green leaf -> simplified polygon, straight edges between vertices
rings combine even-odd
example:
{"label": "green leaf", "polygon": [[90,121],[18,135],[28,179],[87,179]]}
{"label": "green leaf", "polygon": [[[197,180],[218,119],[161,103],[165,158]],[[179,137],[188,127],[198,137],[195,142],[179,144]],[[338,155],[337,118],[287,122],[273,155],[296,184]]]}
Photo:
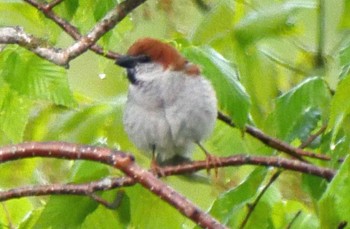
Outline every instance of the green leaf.
{"label": "green leaf", "polygon": [[109,173],[108,166],[101,163],[98,163],[90,161],[76,161],[73,166],[72,171],[72,181],[76,183],[87,182],[93,180],[101,179],[103,177],[107,176]]}
{"label": "green leaf", "polygon": [[315,107],[310,107],[301,112],[300,116],[296,117],[296,118],[293,123],[293,124],[294,125],[289,128],[294,131],[291,131],[291,132],[287,134],[286,139],[287,141],[291,141],[294,139],[298,138],[302,140],[303,141],[307,139],[310,135],[313,130],[318,126],[318,122],[319,122],[321,118],[321,114],[319,109]]}
{"label": "green leaf", "polygon": [[93,14],[96,21],[99,21],[108,11],[112,10],[113,6],[114,8],[116,4],[117,4],[115,0],[97,0],[93,1],[95,2],[97,7],[94,8]]}
{"label": "green leaf", "polygon": [[339,27],[342,29],[349,29],[350,27],[350,20],[349,16],[350,8],[350,0],[343,0],[344,3],[343,10],[339,24]]}
{"label": "green leaf", "polygon": [[22,222],[20,223],[18,228],[21,229],[33,228],[33,227],[39,218],[41,213],[43,209],[44,208],[37,208],[34,210],[30,211]]}
{"label": "green leaf", "polygon": [[60,4],[55,7],[55,12],[65,19],[65,20],[70,21],[72,21],[71,20],[78,9],[79,7],[79,0],[72,0],[68,1],[64,1],[60,3]]}
{"label": "green leaf", "polygon": [[44,26],[40,17],[40,13],[38,10],[26,3],[21,1],[1,1],[0,4],[0,26],[16,26],[20,25],[26,28],[28,27],[31,29],[35,28],[36,32],[38,29],[41,33],[42,31]]}
{"label": "green leaf", "polygon": [[127,228],[130,223],[130,203],[129,199],[127,195],[124,195],[122,200],[121,205],[119,205],[117,209],[108,209],[104,206],[100,205],[93,213],[88,216],[81,227],[81,228],[88,229],[97,229],[95,228],[104,229],[110,229],[111,227],[116,228]]}
{"label": "green leaf", "polygon": [[72,0],[70,1],[64,1],[63,4],[65,6],[68,18],[65,19],[70,20],[74,15],[79,6],[79,0]]}
{"label": "green leaf", "polygon": [[[33,208],[33,203],[27,198],[23,198],[19,199],[14,199],[10,201],[8,201],[2,202],[0,209],[0,222],[7,222],[3,224],[4,228],[9,228],[10,224],[13,228],[17,228],[17,225],[19,225],[21,221],[27,217],[28,212],[32,210]],[[9,215],[11,220],[9,223]]]}
{"label": "green leaf", "polygon": [[[272,213],[271,214],[271,219],[273,222],[273,228],[288,228],[288,224],[289,226],[294,218],[296,219],[293,223],[291,228],[319,228],[319,223],[318,219],[311,209],[309,208],[301,202],[297,200],[284,200],[275,204],[274,204]],[[299,216],[295,218],[297,214],[300,210]]]}
{"label": "green leaf", "polygon": [[290,141],[296,136],[305,137],[316,124],[319,119],[319,113],[325,121],[327,117],[326,109],[327,111],[330,101],[330,93],[324,80],[320,76],[307,79],[286,93],[279,97],[276,101],[276,110],[275,114],[277,129],[277,135],[282,139]]}
{"label": "green leaf", "polygon": [[234,188],[226,192],[221,194],[214,203],[210,210],[210,214],[221,222],[225,224],[237,217],[237,215],[248,202],[251,198],[255,196],[261,183],[264,179],[268,171],[264,168],[257,168],[251,173],[249,175],[241,184]]}
{"label": "green leaf", "polygon": [[295,24],[295,20],[294,18],[297,10],[307,7],[304,5],[290,4],[289,2],[284,4],[273,4],[272,6],[261,9],[257,11],[252,11],[248,14],[239,22],[235,25],[234,30],[234,34],[237,40],[242,44],[248,44],[263,38],[271,37],[283,34],[290,33]]}
{"label": "green leaf", "polygon": [[0,54],[0,58],[5,59],[0,65],[1,73],[0,71],[0,76],[3,77],[13,90],[17,91],[19,94],[28,96],[34,99],[43,99],[48,100],[58,105],[63,105],[69,107],[73,107],[77,105],[69,88],[66,70],[63,68],[52,64],[47,61],[42,59],[31,53],[18,49],[8,49]]}
{"label": "green leaf", "polygon": [[350,64],[350,41],[348,41],[345,45],[345,47],[342,47],[341,51],[340,49],[340,56],[339,54],[340,62],[341,66],[348,65]]}
{"label": "green leaf", "polygon": [[[31,181],[36,180],[37,176],[40,176],[38,171],[37,170],[37,169],[40,159],[36,158],[30,158],[32,159],[20,160],[19,160],[14,163],[2,163],[0,167],[0,172],[1,176],[0,183],[0,188],[7,188],[17,186],[26,185]],[[17,168],[21,168],[18,172],[14,173],[13,171],[19,169]]]}
{"label": "green leaf", "polygon": [[[118,141],[126,137],[123,131],[121,106],[122,104],[115,105],[109,104],[93,104],[82,106],[77,110],[66,110],[55,116],[53,120],[48,120],[44,117],[42,125],[52,125],[51,128],[46,130],[46,132],[41,134],[41,140],[48,139],[62,140],[78,142],[88,144],[96,144],[106,140],[105,144],[115,147],[118,145]],[[37,127],[33,128],[39,128],[37,131],[40,131],[40,125],[37,122]]]}
{"label": "green leaf", "polygon": [[[130,16],[126,16],[121,22],[119,22],[117,26],[113,29],[104,34],[98,42],[99,46],[100,44],[107,52],[107,50],[115,48],[115,44],[118,43],[123,42],[123,34],[130,32],[134,27],[133,21],[132,20]],[[110,60],[105,58],[99,58],[100,63],[101,62],[105,62],[105,65],[110,64]]]}
{"label": "green leaf", "polygon": [[14,91],[10,90],[7,84],[0,80],[1,84],[0,89],[0,129],[3,133],[2,134],[6,136],[6,138],[12,142],[18,142],[22,141],[24,131],[29,117],[30,109],[32,102],[28,99],[24,97],[19,95]]}
{"label": "green leaf", "polygon": [[[47,227],[56,228],[77,228],[85,221],[86,217],[90,215],[98,207],[98,203],[86,196],[82,197],[78,196],[51,196],[44,208],[34,227],[32,228],[49,228]],[[109,173],[108,166],[94,162],[88,161],[76,161],[72,169],[73,172],[71,180],[75,183],[87,182],[93,180],[99,179],[108,175]]]}
{"label": "green leaf", "polygon": [[236,124],[241,128],[244,127],[248,119],[250,103],[250,99],[243,86],[239,81],[235,70],[230,66],[229,62],[213,49],[206,47],[202,48],[190,47],[183,50],[185,56],[192,61],[200,65],[203,69],[203,75],[207,77],[211,82],[215,89],[219,104],[220,110],[228,113]]}
{"label": "green leaf", "polygon": [[166,224],[166,229],[177,229],[181,227],[186,218],[174,208],[160,198],[139,185],[134,186],[126,190],[128,195],[130,199],[131,213],[131,218],[132,228],[164,228]]}
{"label": "green leaf", "polygon": [[350,75],[348,75],[342,79],[339,83],[337,87],[336,92],[333,98],[332,99],[330,109],[330,118],[328,126],[329,129],[333,129],[332,144],[334,146],[335,142],[337,135],[341,129],[347,130],[347,132],[348,136],[350,132],[349,129],[348,121],[350,117],[350,102],[349,98],[350,84]]}
{"label": "green leaf", "polygon": [[306,190],[310,196],[311,197],[315,200],[319,200],[324,192],[327,186],[327,181],[326,183],[325,179],[319,177],[313,176],[307,174],[303,174],[302,177],[302,186],[305,192]]}
{"label": "green leaf", "polygon": [[212,9],[204,18],[200,23],[195,29],[191,37],[192,43],[206,44],[208,43],[217,37],[230,32],[234,22],[233,18],[235,11],[234,13],[233,5],[232,1],[224,0],[219,2],[219,4],[212,8]]}
{"label": "green leaf", "polygon": [[119,205],[114,209],[109,209],[102,205],[101,205],[92,213],[86,218],[81,228],[88,229],[102,228],[109,229],[113,224],[113,228],[126,228],[132,223],[130,222],[132,213],[130,210],[130,199],[128,195],[123,191],[125,190],[116,189],[114,190],[106,191],[101,195],[103,199],[111,203],[117,199],[118,192],[123,192]]}
{"label": "green leaf", "polygon": [[84,221],[86,217],[90,214],[98,207],[98,203],[88,197],[74,196],[51,196],[49,200],[45,206],[40,216],[35,224],[32,228],[35,229],[49,228],[53,229],[72,228],[79,228]]}
{"label": "green leaf", "polygon": [[[244,228],[250,229],[261,228],[272,228],[272,216],[273,206],[280,201],[282,197],[280,192],[275,185],[271,185],[264,194],[256,205],[254,210],[250,216]],[[233,217],[230,223],[230,228],[238,228],[237,224],[240,225],[248,213],[249,209],[249,205],[244,206],[244,211],[238,212],[241,216],[238,220]],[[253,203],[261,192],[262,188],[261,187],[256,190],[257,192],[253,199],[250,200],[247,204]],[[263,186],[265,187],[265,183]]]}
{"label": "green leaf", "polygon": [[350,207],[349,209],[350,201],[349,195],[350,185],[350,175],[349,177],[350,169],[350,158],[347,157],[341,166],[336,175],[328,186],[328,187],[318,204],[319,209],[319,213],[320,225],[322,225],[322,228],[337,228],[340,222],[350,222]]}

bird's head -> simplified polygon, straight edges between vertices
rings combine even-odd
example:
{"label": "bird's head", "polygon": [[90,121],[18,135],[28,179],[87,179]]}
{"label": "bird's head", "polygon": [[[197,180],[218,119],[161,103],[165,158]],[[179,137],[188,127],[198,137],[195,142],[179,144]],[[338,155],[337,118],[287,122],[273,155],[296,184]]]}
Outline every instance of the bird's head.
{"label": "bird's head", "polygon": [[142,66],[146,64],[155,64],[162,67],[163,71],[182,71],[186,74],[190,76],[195,76],[201,74],[198,66],[188,62],[174,47],[168,44],[162,42],[156,39],[150,38],[143,38],[136,41],[127,51],[127,55],[121,56],[116,60],[116,64],[127,69],[129,81],[134,84],[138,82],[135,76],[135,68]]}

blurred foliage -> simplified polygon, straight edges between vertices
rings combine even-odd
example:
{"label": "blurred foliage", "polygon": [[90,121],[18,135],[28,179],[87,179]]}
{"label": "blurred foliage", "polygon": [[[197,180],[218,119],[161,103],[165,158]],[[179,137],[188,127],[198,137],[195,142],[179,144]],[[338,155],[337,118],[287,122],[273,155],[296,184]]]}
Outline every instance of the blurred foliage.
{"label": "blurred foliage", "polygon": [[[295,146],[299,145],[326,124],[328,129],[308,146],[309,150],[326,154],[335,159],[331,162],[310,161],[315,164],[334,168],[340,170],[332,182],[328,183],[320,178],[284,171],[263,196],[244,228],[286,228],[293,222],[292,228],[335,228],[343,221],[350,223],[348,203],[349,177],[349,157],[342,163],[336,162],[338,158],[346,157],[350,149],[350,104],[348,99],[350,91],[350,1],[300,0],[277,1],[273,0],[177,0],[150,0],[138,8],[97,42],[105,49],[124,53],[128,46],[140,37],[150,36],[171,42],[191,61],[201,66],[204,74],[212,83],[216,90],[220,109],[230,116],[239,128],[234,129],[218,121],[213,135],[206,143],[207,149],[220,157],[236,154],[271,155],[279,153],[249,136],[241,134],[245,124],[254,125],[267,133]],[[128,83],[123,70],[115,66],[113,62],[90,51],[72,61],[69,70],[56,66],[15,45],[2,45],[0,49],[0,145],[25,141],[67,141],[85,144],[102,145],[133,152],[139,164],[147,168],[150,161],[130,143],[123,129],[122,116]],[[194,228],[194,224],[158,198],[137,185],[124,189],[125,194],[119,209],[111,210],[99,205],[88,197],[60,196],[25,198],[3,202],[0,206],[0,228],[14,227],[25,228]],[[208,180],[204,183],[178,177],[165,177],[164,181],[231,228],[238,228],[249,210],[249,204],[254,201],[275,170],[250,166],[220,169],[219,177],[209,177],[204,173],[198,173]],[[0,189],[7,189],[26,185],[75,182],[83,182],[120,174],[104,165],[88,162],[75,162],[51,159],[29,159],[0,165]],[[72,39],[39,11],[22,1],[0,0],[0,26],[22,26],[28,32],[42,39],[43,44],[64,48],[73,43]],[[119,1],[105,0],[65,0],[53,10],[66,20],[79,28],[79,32],[86,33]],[[97,193],[107,200],[113,201],[117,190]],[[203,153],[196,149],[193,159],[203,159]]]}

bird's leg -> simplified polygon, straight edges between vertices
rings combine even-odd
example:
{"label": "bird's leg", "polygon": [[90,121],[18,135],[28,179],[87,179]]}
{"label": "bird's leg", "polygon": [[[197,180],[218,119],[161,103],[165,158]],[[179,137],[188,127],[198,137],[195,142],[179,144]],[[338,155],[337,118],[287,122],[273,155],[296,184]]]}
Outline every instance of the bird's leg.
{"label": "bird's leg", "polygon": [[150,168],[152,172],[155,176],[159,176],[161,177],[165,175],[162,169],[158,163],[157,160],[156,149],[156,145],[154,144],[153,143],[151,147],[152,149],[152,158]]}
{"label": "bird's leg", "polygon": [[156,154],[155,150],[156,148],[155,144],[153,144],[151,145],[152,151],[152,155],[151,164],[150,166],[153,171],[153,168],[158,166],[158,164],[156,158]]}
{"label": "bird's leg", "polygon": [[200,142],[197,142],[197,144],[206,155],[206,162],[207,166],[206,164],[208,175],[210,172],[209,164],[213,161],[215,174],[216,178],[218,174],[218,170],[217,166],[221,165],[220,159],[217,157],[209,153],[203,146]]}

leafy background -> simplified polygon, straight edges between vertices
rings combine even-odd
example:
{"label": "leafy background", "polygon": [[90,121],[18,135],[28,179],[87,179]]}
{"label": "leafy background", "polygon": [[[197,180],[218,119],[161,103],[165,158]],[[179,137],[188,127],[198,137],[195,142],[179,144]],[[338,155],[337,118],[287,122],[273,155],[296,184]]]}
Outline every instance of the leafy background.
{"label": "leafy background", "polygon": [[[311,151],[324,153],[335,159],[331,162],[311,161],[316,165],[332,167],[339,171],[331,183],[308,175],[285,171],[262,197],[245,228],[286,228],[299,213],[291,228],[334,228],[344,221],[350,222],[349,201],[350,182],[348,177],[350,165],[347,158],[341,165],[336,159],[346,157],[349,151],[350,83],[349,69],[350,63],[350,0],[293,0],[285,1],[263,0],[256,1],[210,0],[204,1],[210,8],[206,11],[193,1],[150,0],[137,9],[97,42],[107,50],[115,50],[123,54],[129,45],[140,37],[151,36],[169,42],[175,46],[191,61],[200,65],[205,75],[212,83],[217,93],[220,109],[232,118],[239,128],[233,129],[218,121],[213,135],[204,145],[218,157],[244,153],[254,155],[275,155],[279,153],[247,135],[242,134],[241,129],[247,124],[254,125],[269,134],[297,146],[326,124],[326,132],[308,146]],[[68,70],[58,67],[15,45],[1,46],[0,53],[0,137],[1,145],[26,141],[51,141],[56,140],[87,144],[98,144],[133,152],[139,164],[147,168],[151,161],[135,148],[125,134],[121,121],[128,83],[123,69],[116,67],[112,61],[88,52],[72,61]],[[120,208],[109,210],[86,197],[60,196],[24,198],[3,202],[0,206],[0,228],[7,228],[9,223],[18,228],[127,228],[193,228],[193,224],[174,209],[141,187],[137,185],[126,189]],[[231,228],[237,228],[247,214],[248,206],[256,197],[275,171],[275,169],[250,166],[220,169],[218,177],[208,177],[203,171],[204,183],[182,177],[168,177],[163,180]],[[0,188],[6,189],[27,185],[72,182],[84,182],[108,176],[121,175],[117,172],[97,163],[65,161],[52,159],[28,159],[0,165]],[[0,26],[23,26],[26,31],[57,47],[66,47],[73,42],[62,30],[31,6],[21,1],[0,0]],[[116,2],[111,0],[66,0],[55,8],[55,12],[79,28],[82,33],[87,32]],[[99,193],[106,200],[113,200],[117,190]],[[194,159],[203,159],[203,155],[198,148],[194,154]]]}

